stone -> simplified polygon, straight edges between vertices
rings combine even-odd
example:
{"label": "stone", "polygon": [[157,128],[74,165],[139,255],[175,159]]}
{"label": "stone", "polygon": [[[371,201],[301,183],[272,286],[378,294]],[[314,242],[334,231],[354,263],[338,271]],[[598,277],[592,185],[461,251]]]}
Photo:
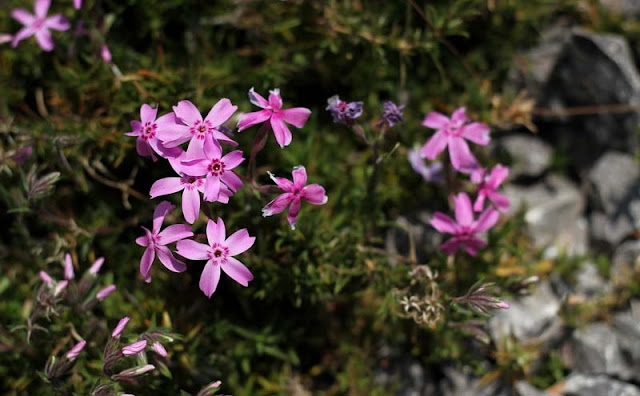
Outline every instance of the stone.
{"label": "stone", "polygon": [[633,374],[633,380],[637,383],[640,379],[640,300],[631,300],[631,309],[621,312],[615,314],[612,321],[612,327],[615,332],[618,343],[628,366]]}
{"label": "stone", "polygon": [[550,396],[548,393],[538,389],[532,385],[524,381],[517,381],[514,385],[515,391],[518,396]]}
{"label": "stone", "polygon": [[614,286],[623,287],[627,286],[636,273],[640,270],[640,241],[636,240],[625,242],[616,248],[612,261],[613,263],[610,272],[610,277],[611,281]]}
{"label": "stone", "polygon": [[438,249],[443,240],[443,235],[438,232],[428,224],[432,214],[427,212],[418,212],[410,215],[399,216],[396,220],[396,226],[390,227],[386,235],[385,246],[391,265],[396,265],[398,256],[410,257],[411,250],[410,237],[413,238],[413,245],[415,250],[416,258],[418,263],[426,263],[429,259]]}
{"label": "stone", "polygon": [[566,379],[563,394],[565,396],[640,396],[640,389],[634,385],[610,378],[605,375],[586,375],[573,373]]}
{"label": "stone", "polygon": [[548,169],[551,164],[552,156],[552,149],[550,145],[541,139],[528,134],[517,134],[503,137],[498,140],[496,144],[497,150],[506,152],[510,157],[512,161],[509,167],[511,178],[528,177],[537,177],[541,175]]}
{"label": "stone", "polygon": [[611,285],[600,275],[597,266],[591,261],[585,261],[576,275],[576,281],[572,291],[577,295],[585,299],[596,297],[600,297],[607,294],[611,293],[612,289]]}
{"label": "stone", "polygon": [[640,16],[640,0],[600,0],[601,3],[606,9],[615,14],[619,14],[629,19],[635,18]]}
{"label": "stone", "polygon": [[531,186],[508,185],[504,187],[504,192],[509,198],[511,202],[509,213],[513,215],[524,207],[527,229],[537,246],[552,244],[557,250],[568,254],[581,255],[586,253],[588,249],[588,240],[587,221],[580,216],[585,206],[585,200],[578,188],[566,178],[555,175],[549,175],[542,181]]}
{"label": "stone", "polygon": [[606,374],[627,380],[632,378],[633,374],[632,369],[625,358],[617,335],[611,327],[603,323],[593,323],[574,332],[571,342],[572,346],[572,356],[573,368],[575,372],[587,374]]}

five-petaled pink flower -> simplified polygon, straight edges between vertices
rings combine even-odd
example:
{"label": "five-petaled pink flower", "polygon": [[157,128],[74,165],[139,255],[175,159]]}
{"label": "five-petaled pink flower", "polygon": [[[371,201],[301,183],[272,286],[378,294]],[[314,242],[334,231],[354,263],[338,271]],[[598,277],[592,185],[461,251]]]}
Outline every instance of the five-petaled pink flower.
{"label": "five-petaled pink flower", "polygon": [[428,113],[422,124],[423,125],[437,130],[435,134],[425,143],[420,152],[422,157],[433,160],[448,146],[452,165],[457,170],[467,173],[472,171],[479,166],[476,159],[470,151],[465,139],[469,140],[477,144],[484,145],[488,144],[490,140],[489,133],[489,127],[485,124],[477,122],[467,123],[471,120],[466,117],[466,109],[463,107],[458,109],[452,114],[451,119],[440,113],[436,112],[432,112]]}
{"label": "five-petaled pink flower", "polygon": [[478,194],[474,206],[474,211],[479,212],[483,210],[486,197],[492,202],[493,202],[497,209],[505,213],[509,207],[509,200],[507,196],[497,192],[497,190],[502,183],[508,176],[509,172],[508,168],[499,164],[494,167],[488,176],[484,171],[478,187]]}
{"label": "five-petaled pink flower", "polygon": [[189,160],[185,160],[181,161],[182,165],[181,172],[191,176],[206,176],[204,188],[204,200],[211,202],[218,201],[221,193],[226,186],[234,193],[243,186],[242,179],[232,170],[244,161],[242,150],[233,151],[223,156],[221,146],[215,139],[211,144],[204,145],[203,156]]}
{"label": "five-petaled pink flower", "polygon": [[166,128],[175,125],[175,115],[171,113],[166,114],[156,119],[158,108],[153,108],[147,104],[143,104],[140,109],[140,121],[135,120],[130,122],[133,131],[125,134],[128,136],[133,136],[137,137],[136,146],[137,151],[140,156],[151,156],[154,161],[158,160],[154,152],[162,157],[169,158],[179,156],[183,151],[179,148],[167,148],[158,137],[158,128]]}
{"label": "five-petaled pink flower", "polygon": [[293,182],[285,178],[276,177],[270,173],[269,174],[272,179],[284,192],[265,206],[262,210],[263,216],[270,216],[282,212],[289,206],[287,218],[292,228],[295,229],[297,219],[301,206],[301,201],[305,200],[310,203],[316,205],[321,205],[326,203],[328,198],[323,187],[317,184],[306,185],[307,179],[306,170],[304,166],[297,166],[292,170]]}
{"label": "five-petaled pink flower", "polygon": [[454,255],[458,249],[463,248],[471,255],[475,256],[480,248],[486,246],[486,242],[475,235],[478,233],[486,231],[495,225],[499,216],[498,212],[492,208],[487,208],[475,221],[470,199],[466,193],[460,193],[454,197],[455,205],[455,212],[456,222],[448,216],[440,212],[436,212],[430,222],[433,227],[440,232],[454,235],[455,236],[441,245],[441,249],[448,255]]}
{"label": "five-petaled pink flower", "polygon": [[35,34],[36,41],[43,50],[50,51],[55,47],[49,29],[64,31],[70,28],[70,22],[62,15],[58,14],[48,17],[47,15],[50,5],[51,0],[36,0],[34,7],[34,15],[22,8],[14,9],[11,13],[12,17],[25,26],[17,32],[12,41],[12,46],[16,47],[19,42]]}
{"label": "five-petaled pink flower", "polygon": [[248,287],[248,282],[253,279],[252,273],[238,260],[233,257],[248,250],[255,243],[255,237],[250,237],[246,228],[237,231],[227,238],[223,219],[219,218],[217,222],[209,219],[207,224],[206,233],[208,245],[189,240],[178,241],[176,253],[191,260],[208,260],[201,275],[199,287],[209,299],[215,291],[219,282],[221,270],[234,280],[243,286]]}
{"label": "five-petaled pink flower", "polygon": [[[183,168],[181,162],[185,155],[183,155],[175,159],[169,159],[170,164],[179,177],[167,177],[156,181],[152,186],[150,190],[151,199],[159,196],[171,194],[182,190],[182,211],[185,219],[188,223],[193,224],[199,215],[200,207],[200,193],[204,193],[206,180],[205,176],[190,176],[180,170]],[[221,184],[217,201],[226,204],[233,193],[226,185]]]}
{"label": "five-petaled pink flower", "polygon": [[146,248],[141,260],[140,267],[140,272],[145,279],[150,279],[150,270],[155,258],[156,254],[164,266],[171,271],[176,272],[182,272],[186,270],[186,266],[183,262],[176,259],[166,245],[193,236],[190,226],[182,224],[176,224],[168,226],[162,232],[160,229],[167,214],[176,208],[167,201],[163,201],[155,208],[153,219],[153,226],[151,231],[144,227],[142,227],[147,235],[136,238],[137,244]]}
{"label": "five-petaled pink flower", "polygon": [[309,109],[300,107],[287,109],[282,109],[283,102],[278,88],[270,91],[269,100],[267,100],[251,88],[249,92],[249,98],[252,104],[262,108],[264,110],[243,114],[240,118],[238,124],[238,132],[255,125],[269,120],[277,142],[282,147],[289,145],[292,139],[292,134],[285,122],[293,125],[298,128],[302,128],[307,121],[311,113]]}
{"label": "five-petaled pink flower", "polygon": [[187,100],[180,101],[177,106],[173,106],[176,122],[177,123],[168,127],[164,127],[159,130],[159,137],[164,142],[166,147],[175,147],[187,141],[190,141],[187,149],[187,158],[194,158],[202,155],[203,148],[210,147],[213,142],[222,142],[237,146],[237,143],[220,131],[222,124],[226,122],[233,114],[237,110],[237,106],[232,105],[229,99],[223,98],[216,103],[204,119],[196,106],[191,102]]}

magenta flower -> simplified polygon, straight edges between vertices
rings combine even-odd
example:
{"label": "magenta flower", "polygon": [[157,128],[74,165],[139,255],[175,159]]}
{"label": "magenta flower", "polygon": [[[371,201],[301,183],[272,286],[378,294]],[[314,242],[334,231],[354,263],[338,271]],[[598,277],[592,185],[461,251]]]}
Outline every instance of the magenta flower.
{"label": "magenta flower", "polygon": [[63,15],[59,14],[47,17],[47,15],[50,5],[50,0],[36,0],[34,7],[34,15],[22,8],[14,9],[11,13],[12,17],[24,25],[13,38],[12,45],[15,49],[19,42],[29,37],[34,35],[39,46],[46,51],[50,51],[55,47],[49,29],[64,31],[70,28],[70,23]]}
{"label": "magenta flower", "polygon": [[66,358],[70,361],[72,361],[76,359],[79,355],[86,345],[86,340],[82,340],[79,342],[66,353]]}
{"label": "magenta flower", "polygon": [[478,249],[486,246],[486,242],[476,236],[477,233],[486,231],[495,225],[499,216],[498,212],[492,208],[488,208],[481,214],[477,220],[474,220],[473,212],[470,200],[466,193],[460,193],[454,198],[455,204],[455,212],[456,222],[448,216],[440,212],[436,212],[430,222],[433,227],[440,232],[455,235],[440,247],[447,255],[454,255],[458,249],[463,248],[471,255],[476,256]]}
{"label": "magenta flower", "polygon": [[187,158],[191,159],[202,155],[203,148],[211,146],[214,141],[227,143],[237,147],[237,143],[221,132],[222,126],[233,114],[237,110],[237,106],[232,105],[229,99],[223,98],[216,103],[204,119],[198,109],[192,102],[185,100],[180,101],[177,106],[173,107],[176,123],[166,128],[161,128],[158,133],[160,138],[165,144],[166,147],[176,147],[185,142],[190,140],[187,150]]}
{"label": "magenta flower", "polygon": [[145,279],[150,278],[150,270],[155,258],[156,254],[164,266],[171,271],[176,272],[182,272],[186,270],[186,266],[183,262],[176,259],[166,245],[193,236],[190,225],[178,224],[168,226],[162,231],[159,231],[167,214],[172,211],[175,207],[166,201],[162,201],[155,209],[153,219],[153,226],[151,231],[144,227],[142,227],[147,235],[136,238],[136,243],[141,246],[147,247],[142,257],[140,265],[140,272]]}
{"label": "magenta flower", "polygon": [[474,211],[479,212],[483,210],[486,197],[502,212],[506,212],[509,207],[509,200],[507,196],[497,192],[499,187],[508,176],[509,172],[508,168],[499,164],[495,166],[488,176],[485,171],[478,187],[478,194],[474,206]]}
{"label": "magenta flower", "polygon": [[141,121],[131,121],[132,132],[126,133],[127,136],[134,136],[138,138],[136,142],[136,148],[139,155],[145,157],[150,155],[155,162],[157,159],[154,152],[162,157],[169,158],[177,156],[181,154],[180,148],[168,148],[158,138],[158,130],[161,128],[168,128],[175,124],[175,117],[173,113],[166,114],[157,119],[156,118],[158,110],[146,104],[142,104],[140,111],[140,117]]}
{"label": "magenta flower", "polygon": [[285,178],[276,177],[270,173],[269,174],[272,179],[284,193],[280,195],[265,206],[262,210],[263,217],[270,216],[282,212],[289,206],[287,218],[293,230],[295,227],[300,209],[302,200],[305,200],[310,203],[316,205],[321,205],[326,203],[328,198],[323,187],[317,184],[305,185],[307,181],[307,176],[305,166],[297,166],[292,170],[293,182]]}
{"label": "magenta flower", "polygon": [[[200,207],[200,193],[204,193],[206,180],[206,176],[190,176],[182,171],[182,163],[184,155],[174,159],[169,159],[170,164],[179,177],[169,177],[157,180],[152,186],[150,190],[150,194],[151,198],[172,194],[179,191],[183,191],[182,196],[182,211],[185,219],[188,223],[193,224],[199,215]],[[221,183],[217,201],[223,203],[228,203],[229,199],[234,193],[226,185]]]}
{"label": "magenta flower", "polygon": [[478,167],[477,161],[471,152],[465,140],[466,139],[481,145],[486,145],[490,142],[489,133],[489,127],[485,124],[476,122],[468,123],[471,120],[466,117],[466,109],[463,107],[458,109],[452,114],[451,119],[440,113],[436,112],[432,112],[428,113],[422,124],[423,125],[437,130],[435,134],[425,143],[421,150],[421,156],[433,160],[448,146],[452,165],[457,170],[467,173]]}
{"label": "magenta flower", "polygon": [[112,293],[116,290],[116,286],[113,284],[110,285],[105,287],[97,292],[96,297],[99,301],[103,301],[104,300]]}
{"label": "magenta flower", "polygon": [[145,349],[147,345],[147,341],[145,340],[141,340],[136,342],[135,342],[124,347],[121,350],[122,355],[127,356],[132,356],[136,355],[140,353]]}
{"label": "magenta flower", "polygon": [[233,257],[248,250],[255,243],[255,237],[250,237],[246,228],[237,231],[227,238],[225,226],[222,219],[218,218],[217,223],[209,218],[206,230],[208,245],[189,240],[178,241],[176,253],[191,260],[208,260],[201,275],[199,287],[209,299],[215,291],[219,282],[221,270],[234,280],[246,288],[253,277],[252,273],[238,260]]}
{"label": "magenta flower", "polygon": [[311,113],[309,109],[300,107],[287,109],[282,109],[283,103],[279,89],[270,90],[269,100],[267,100],[251,88],[249,91],[249,98],[252,104],[262,108],[264,110],[243,114],[240,118],[238,124],[238,133],[252,126],[265,122],[269,120],[277,142],[282,147],[289,145],[292,139],[292,134],[285,122],[301,129],[307,121]]}
{"label": "magenta flower", "polygon": [[123,317],[118,323],[112,332],[112,337],[115,338],[119,338],[130,319],[129,317]]}
{"label": "magenta flower", "polygon": [[75,276],[74,271],[71,254],[67,253],[66,255],[65,253],[64,264],[64,275],[65,279],[69,280],[74,279]]}
{"label": "magenta flower", "polygon": [[181,171],[190,176],[206,176],[204,188],[204,200],[214,202],[219,200],[221,191],[226,187],[234,193],[243,186],[242,179],[232,170],[245,160],[242,151],[238,150],[234,151],[222,156],[222,149],[219,143],[215,140],[210,144],[204,145],[203,157],[181,161],[182,165]]}

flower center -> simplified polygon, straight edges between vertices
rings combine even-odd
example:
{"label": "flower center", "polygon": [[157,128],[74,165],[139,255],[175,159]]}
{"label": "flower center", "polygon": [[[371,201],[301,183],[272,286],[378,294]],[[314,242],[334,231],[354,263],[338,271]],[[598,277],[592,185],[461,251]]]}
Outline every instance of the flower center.
{"label": "flower center", "polygon": [[207,168],[211,175],[214,176],[220,176],[224,174],[225,170],[225,164],[218,159],[213,159]]}
{"label": "flower center", "polygon": [[40,30],[41,29],[45,26],[45,22],[46,22],[45,18],[36,18],[33,22],[32,24],[32,28],[36,30]]}
{"label": "flower center", "polygon": [[180,183],[185,186],[187,190],[191,191],[198,188],[203,186],[204,182],[203,178],[202,177],[198,177],[183,175],[181,178]]}
{"label": "flower center", "polygon": [[212,132],[213,128],[209,121],[205,120],[203,121],[196,121],[195,123],[190,129],[191,134],[195,135],[197,139],[199,139],[203,140],[207,134]]}
{"label": "flower center", "polygon": [[157,127],[156,123],[146,122],[142,127],[141,129],[142,133],[141,135],[142,139],[147,140],[154,138],[156,133]]}
{"label": "flower center", "polygon": [[223,264],[227,262],[227,258],[229,254],[229,249],[225,246],[218,243],[214,243],[211,247],[211,249],[209,252],[209,257],[214,264]]}
{"label": "flower center", "polygon": [[348,111],[348,106],[346,102],[340,102],[338,105],[338,109],[340,113],[344,113]]}

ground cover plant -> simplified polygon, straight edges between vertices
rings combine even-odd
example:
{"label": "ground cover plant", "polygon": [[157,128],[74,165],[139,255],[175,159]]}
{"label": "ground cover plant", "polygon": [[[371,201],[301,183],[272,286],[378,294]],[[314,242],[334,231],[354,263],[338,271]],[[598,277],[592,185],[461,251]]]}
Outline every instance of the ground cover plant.
{"label": "ground cover plant", "polygon": [[[503,190],[510,181],[510,163],[488,147],[506,129],[534,129],[531,104],[520,94],[501,90],[516,50],[531,45],[539,26],[565,17],[598,28],[605,11],[576,2],[451,0],[434,2],[316,1],[187,1],[9,0],[0,10],[0,220],[3,227],[0,249],[0,390],[7,395],[363,395],[388,395],[403,391],[404,358],[419,362],[440,377],[448,366],[466,366],[487,381],[515,382],[524,379],[543,387],[560,380],[565,369],[553,354],[544,356],[543,369],[530,373],[534,354],[510,339],[497,342],[490,337],[487,322],[494,313],[511,308],[507,301],[528,293],[554,267],[572,277],[571,259],[549,263],[524,231],[524,216],[507,212],[513,204]],[[396,218],[426,210],[431,239],[429,255],[420,253],[423,242]],[[595,317],[635,297],[634,284],[614,303],[592,309],[568,308],[567,318]],[[406,250],[390,252],[386,241],[391,230],[404,231]]]}

